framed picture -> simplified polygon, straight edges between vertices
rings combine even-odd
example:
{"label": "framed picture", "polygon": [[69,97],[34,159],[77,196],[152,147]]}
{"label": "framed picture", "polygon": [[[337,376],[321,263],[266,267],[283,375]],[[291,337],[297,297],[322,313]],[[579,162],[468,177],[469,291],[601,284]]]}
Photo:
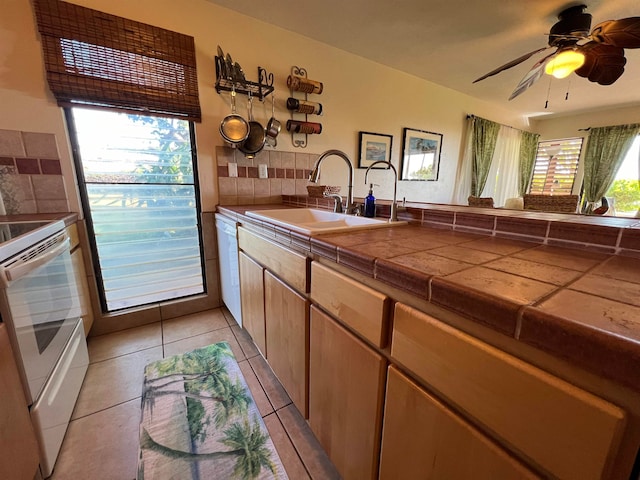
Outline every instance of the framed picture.
{"label": "framed picture", "polygon": [[[381,160],[391,162],[392,139],[394,138],[390,135],[366,132],[359,132],[360,144],[360,152],[358,168],[367,168],[375,162]],[[371,168],[388,169],[389,165],[380,164]]]}
{"label": "framed picture", "polygon": [[403,128],[403,141],[402,154],[400,168],[400,180],[435,181],[438,179],[439,166],[441,151],[441,147],[443,135],[437,133],[408,128]]}

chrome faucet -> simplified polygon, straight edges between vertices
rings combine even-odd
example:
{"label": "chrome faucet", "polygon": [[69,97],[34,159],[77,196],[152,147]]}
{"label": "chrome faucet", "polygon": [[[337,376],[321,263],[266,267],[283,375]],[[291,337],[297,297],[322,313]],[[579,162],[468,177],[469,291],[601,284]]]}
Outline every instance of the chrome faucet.
{"label": "chrome faucet", "polygon": [[[328,150],[321,154],[315,163],[313,168],[309,176],[309,181],[315,183],[318,181],[320,174],[320,165],[324,159],[330,156],[335,155],[343,159],[348,166],[349,170],[348,175],[348,189],[346,201],[345,213],[350,214],[355,213],[357,209],[353,202],[353,184],[354,168],[352,163],[348,156],[344,152],[335,149],[331,150]],[[336,211],[338,211],[337,202],[336,200]]]}
{"label": "chrome faucet", "polygon": [[391,210],[389,222],[394,222],[398,221],[397,216],[397,208],[396,201],[397,187],[398,177],[396,169],[390,162],[384,160],[380,160],[372,163],[367,169],[365,173],[364,183],[367,184],[367,177],[370,170],[374,165],[379,164],[385,164],[389,166],[393,170],[394,174],[394,183],[393,198],[393,202],[391,206]]}

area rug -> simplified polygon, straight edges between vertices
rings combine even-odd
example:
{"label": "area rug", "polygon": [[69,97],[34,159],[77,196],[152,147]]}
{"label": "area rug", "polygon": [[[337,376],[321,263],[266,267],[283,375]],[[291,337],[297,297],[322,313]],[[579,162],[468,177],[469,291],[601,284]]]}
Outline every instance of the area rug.
{"label": "area rug", "polygon": [[142,411],[137,480],[199,479],[287,479],[286,473],[240,369],[228,343],[221,342],[151,363],[146,366],[142,398]]}

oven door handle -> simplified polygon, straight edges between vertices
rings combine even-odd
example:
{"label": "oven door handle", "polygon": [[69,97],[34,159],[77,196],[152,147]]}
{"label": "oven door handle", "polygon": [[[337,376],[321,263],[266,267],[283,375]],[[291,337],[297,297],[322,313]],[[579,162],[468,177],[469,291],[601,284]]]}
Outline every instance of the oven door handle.
{"label": "oven door handle", "polygon": [[52,249],[24,263],[18,265],[1,268],[1,274],[0,283],[17,281],[31,271],[45,264],[61,254],[70,247],[70,242],[69,238],[65,238],[59,245]]}

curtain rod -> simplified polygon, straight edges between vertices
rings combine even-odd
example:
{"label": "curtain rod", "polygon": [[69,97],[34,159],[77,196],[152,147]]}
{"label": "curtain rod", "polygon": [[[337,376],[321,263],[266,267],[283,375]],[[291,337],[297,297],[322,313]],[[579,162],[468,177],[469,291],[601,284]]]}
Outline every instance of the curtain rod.
{"label": "curtain rod", "polygon": [[[502,126],[513,129],[523,132],[530,133],[534,133],[524,130],[508,125],[497,122],[491,121],[493,120],[485,119],[501,126]],[[467,119],[476,118],[482,118],[484,117],[479,117],[475,115],[471,114],[467,114],[466,117]]]}

